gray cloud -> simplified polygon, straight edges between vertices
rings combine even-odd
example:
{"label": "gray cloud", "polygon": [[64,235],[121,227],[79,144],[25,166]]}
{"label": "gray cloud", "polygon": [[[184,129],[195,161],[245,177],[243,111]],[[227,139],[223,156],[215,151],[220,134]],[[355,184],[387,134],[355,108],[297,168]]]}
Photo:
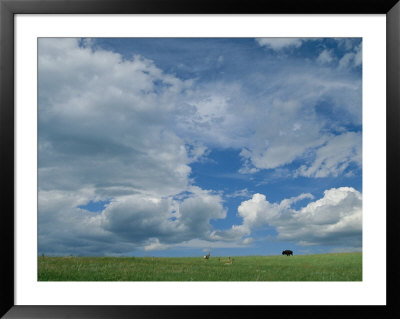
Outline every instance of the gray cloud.
{"label": "gray cloud", "polygon": [[172,244],[178,244],[195,239],[210,241],[211,226],[209,220],[225,218],[226,212],[223,207],[221,197],[206,191],[195,188],[185,199],[176,200],[171,197],[166,198],[147,196],[139,194],[115,197],[101,213],[94,213],[76,207],[87,202],[94,196],[94,189],[82,189],[78,192],[56,191],[41,191],[39,198],[39,248],[47,253],[58,252],[78,254],[84,252],[88,254],[110,254],[128,252],[143,247],[148,249],[165,248]]}

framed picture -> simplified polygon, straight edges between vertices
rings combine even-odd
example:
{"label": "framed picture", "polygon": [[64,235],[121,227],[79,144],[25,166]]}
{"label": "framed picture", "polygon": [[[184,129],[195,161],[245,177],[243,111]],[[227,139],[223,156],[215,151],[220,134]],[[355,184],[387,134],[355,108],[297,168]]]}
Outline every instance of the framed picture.
{"label": "framed picture", "polygon": [[1,313],[5,318],[78,317],[114,318],[175,316],[188,317],[220,316],[257,311],[302,315],[329,311],[342,316],[373,312],[387,318],[395,314],[394,250],[397,242],[394,191],[398,157],[400,5],[395,1],[349,1],[346,5],[332,1],[296,1],[236,4],[177,1],[1,1],[1,81],[0,134],[3,190],[2,237],[5,247],[2,257]]}

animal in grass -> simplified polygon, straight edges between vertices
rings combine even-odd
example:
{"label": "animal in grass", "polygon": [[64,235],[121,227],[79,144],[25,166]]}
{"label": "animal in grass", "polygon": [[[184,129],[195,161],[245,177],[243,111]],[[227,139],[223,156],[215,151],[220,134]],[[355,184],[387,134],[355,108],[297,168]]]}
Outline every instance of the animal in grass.
{"label": "animal in grass", "polygon": [[210,257],[210,253],[209,253],[203,257],[205,258],[203,259],[207,259],[207,261]]}
{"label": "animal in grass", "polygon": [[283,252],[282,250],[282,255],[284,255],[288,256],[293,255],[293,251],[291,250],[284,250]]}
{"label": "animal in grass", "polygon": [[234,258],[232,258],[228,257],[228,262],[225,263],[225,265],[232,265],[234,260]]}

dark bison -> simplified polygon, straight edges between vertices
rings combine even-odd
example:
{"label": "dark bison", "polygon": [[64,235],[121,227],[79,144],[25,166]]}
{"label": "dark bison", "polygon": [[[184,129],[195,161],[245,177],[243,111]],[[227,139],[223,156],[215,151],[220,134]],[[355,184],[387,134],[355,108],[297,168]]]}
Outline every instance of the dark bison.
{"label": "dark bison", "polygon": [[293,255],[293,251],[291,250],[284,250],[282,253],[282,255],[284,255],[288,256]]}

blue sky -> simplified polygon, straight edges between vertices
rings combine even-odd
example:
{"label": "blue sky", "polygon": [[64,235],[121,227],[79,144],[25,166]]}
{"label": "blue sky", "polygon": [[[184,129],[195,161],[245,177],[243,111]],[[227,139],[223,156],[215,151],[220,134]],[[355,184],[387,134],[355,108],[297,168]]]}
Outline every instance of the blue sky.
{"label": "blue sky", "polygon": [[38,123],[38,186],[38,253],[52,255],[200,256],[208,252],[212,255],[276,255],[286,248],[300,254],[362,250],[362,40],[358,38],[117,38],[106,39],[41,38],[39,42],[38,73],[39,116]]}

